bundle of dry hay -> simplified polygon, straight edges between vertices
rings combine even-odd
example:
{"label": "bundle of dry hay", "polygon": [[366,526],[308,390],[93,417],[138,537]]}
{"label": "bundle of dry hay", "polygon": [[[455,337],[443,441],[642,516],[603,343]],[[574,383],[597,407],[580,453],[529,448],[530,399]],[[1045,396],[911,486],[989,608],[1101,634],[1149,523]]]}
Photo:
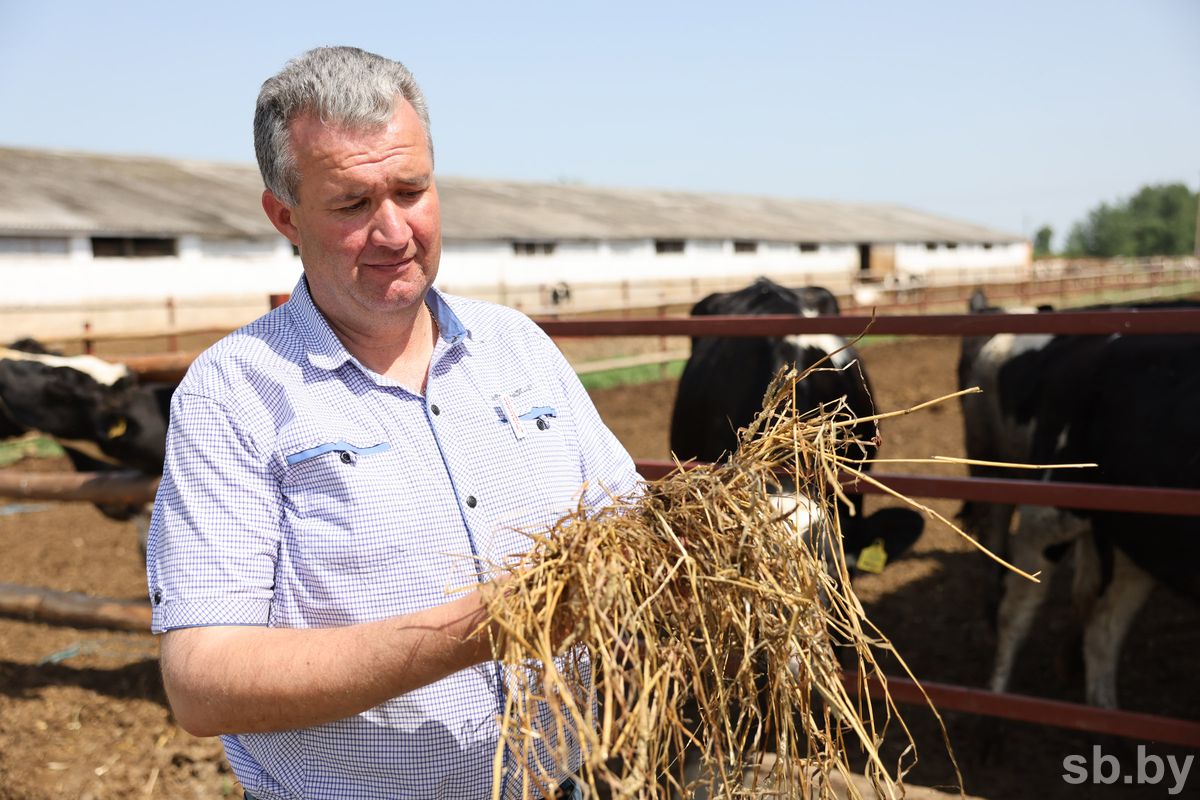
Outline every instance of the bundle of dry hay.
{"label": "bundle of dry hay", "polygon": [[[562,764],[594,792],[603,785],[616,797],[658,798],[690,794],[702,785],[714,797],[832,797],[831,774],[849,775],[848,751],[865,753],[866,772],[879,797],[902,796],[899,780],[916,759],[912,741],[884,685],[880,717],[869,700],[856,698],[843,683],[844,670],[882,679],[874,654],[892,649],[884,637],[870,625],[850,586],[834,504],[840,500],[839,468],[861,475],[863,442],[854,438],[862,423],[840,402],[814,410],[796,408],[795,384],[806,376],[792,370],[777,376],[767,394],[763,413],[742,433],[738,450],[728,463],[677,471],[603,510],[580,509],[540,536],[523,560],[504,567],[505,590],[492,595],[488,612],[504,633],[494,639],[494,657],[509,666],[507,701],[496,759],[495,792],[540,798]],[[820,521],[803,535],[770,499],[768,490],[779,490],[781,474],[791,479],[798,494],[816,504]],[[883,763],[877,749],[893,719],[910,746],[892,771]],[[700,755],[700,777],[682,774],[684,748]],[[771,768],[753,769],[768,751],[778,755]]]}

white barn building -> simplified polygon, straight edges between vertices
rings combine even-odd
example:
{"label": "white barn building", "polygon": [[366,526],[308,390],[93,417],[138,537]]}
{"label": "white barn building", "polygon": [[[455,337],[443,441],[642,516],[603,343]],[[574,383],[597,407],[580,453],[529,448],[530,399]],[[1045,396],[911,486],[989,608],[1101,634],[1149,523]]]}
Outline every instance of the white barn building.
{"label": "white barn building", "polygon": [[[894,205],[841,203],[761,197],[476,180],[439,176],[444,241],[439,286],[450,291],[507,302],[531,312],[691,302],[716,287],[733,288],[763,274],[790,284],[820,284],[843,291],[858,283],[986,281],[989,273],[1009,279],[1030,267],[1030,245],[1023,237]],[[290,292],[300,272],[300,262],[291,245],[274,230],[260,208],[261,181],[255,166],[0,147],[0,341],[22,335],[73,336],[86,324],[95,334],[236,326],[263,312],[269,294]]]}

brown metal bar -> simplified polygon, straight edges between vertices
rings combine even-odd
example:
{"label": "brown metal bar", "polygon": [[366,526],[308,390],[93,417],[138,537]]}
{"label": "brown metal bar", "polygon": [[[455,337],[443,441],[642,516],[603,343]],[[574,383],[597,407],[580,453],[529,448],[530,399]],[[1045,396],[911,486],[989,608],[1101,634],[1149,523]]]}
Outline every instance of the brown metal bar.
{"label": "brown metal bar", "polygon": [[[996,693],[980,689],[922,681],[919,687],[909,679],[887,677],[887,689],[899,704],[926,705],[926,698],[921,691],[922,687],[939,712],[954,711],[1095,733],[1107,734],[1200,749],[1200,722],[1141,713],[1107,709],[1023,695]],[[853,692],[859,692],[860,682],[855,674],[844,676],[845,685]],[[872,679],[868,684],[868,693],[876,697],[882,696],[882,687],[877,679]]]}
{"label": "brown metal bar", "polygon": [[[876,317],[854,316],[808,318],[789,316],[733,316],[613,319],[536,320],[548,335],[559,337],[583,336],[668,335],[745,337],[754,336],[778,336],[802,333],[832,333],[853,336],[863,333],[878,334],[938,336],[986,335],[1000,333],[1088,334],[1099,335],[1118,333],[1129,335],[1160,334],[1200,334],[1200,310],[1170,309],[1085,312],[1068,311],[1039,314],[896,315]],[[126,357],[121,360],[144,380],[170,382],[180,380],[196,353],[171,353]]]}
{"label": "brown metal bar", "polygon": [[988,335],[1002,332],[1091,335],[1200,334],[1200,309],[1132,310],[1117,311],[1073,311],[1021,314],[966,314],[877,316],[800,317],[788,315],[559,320],[541,319],[535,320],[551,337],[586,336],[672,335],[746,337],[779,336],[806,333],[829,333],[850,336],[866,333],[873,334],[940,336]]}
{"label": "brown metal bar", "polygon": [[129,471],[114,472],[108,473],[16,473],[0,472],[0,497],[65,501],[144,503],[153,501],[160,478]]}
{"label": "brown metal bar", "polygon": [[[871,476],[893,490],[910,497],[928,497],[1099,510],[1173,515],[1200,516],[1200,491],[1177,489],[1135,487],[1029,480],[950,477],[932,477],[872,472]],[[676,467],[674,462],[662,460],[640,460],[635,464],[643,477],[652,480],[663,477]],[[847,487],[865,494],[884,494],[883,490],[869,484],[856,485],[848,481]]]}
{"label": "brown metal bar", "polygon": [[[1025,504],[1084,509],[1174,515],[1200,516],[1200,491],[1151,487],[1136,487],[1068,482],[1046,482],[1034,480],[951,477],[933,477],[879,473],[871,473],[873,477],[897,492],[916,497],[933,497],[1003,503]],[[854,488],[865,493],[880,493],[879,488],[863,485]]]}

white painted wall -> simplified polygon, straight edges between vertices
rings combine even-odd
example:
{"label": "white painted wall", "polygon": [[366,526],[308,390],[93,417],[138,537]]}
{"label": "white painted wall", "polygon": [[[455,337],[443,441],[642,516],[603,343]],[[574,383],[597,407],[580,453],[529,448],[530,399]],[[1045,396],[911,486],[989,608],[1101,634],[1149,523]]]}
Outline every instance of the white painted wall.
{"label": "white painted wall", "polygon": [[178,299],[219,295],[262,295],[290,291],[301,273],[300,261],[288,252],[287,258],[109,258],[89,260],[66,258],[0,259],[0,307],[55,305],[128,300],[162,300],[171,296]]}
{"label": "white painted wall", "polygon": [[47,339],[77,337],[86,332],[101,336],[113,334],[145,334],[170,330],[234,329],[267,312],[269,295],[290,292],[301,274],[300,260],[292,255],[289,244],[284,257],[203,257],[203,247],[194,242],[191,257],[181,241],[180,258],[91,258],[91,252],[56,258],[0,258],[0,343],[26,336]]}
{"label": "white painted wall", "polygon": [[516,256],[509,241],[444,243],[440,282],[456,288],[493,286],[503,283],[514,288],[565,283],[572,285],[618,283],[628,281],[681,281],[702,278],[813,274],[815,279],[829,275],[848,276],[857,270],[858,255],[854,246],[823,246],[817,252],[801,253],[795,243],[761,243],[755,253],[734,254],[732,242],[727,240],[688,240],[682,253],[656,253],[653,239],[605,242],[559,242],[552,255]]}
{"label": "white painted wall", "polygon": [[[237,327],[264,312],[268,295],[290,292],[301,274],[301,264],[286,240],[233,241],[180,237],[178,258],[92,258],[88,237],[71,237],[66,253],[22,254],[18,252],[0,253],[0,341],[27,335],[49,337],[77,335],[85,326],[97,334],[195,327]],[[792,242],[761,242],[754,253],[736,253],[730,240],[688,240],[682,253],[657,254],[653,239],[621,241],[570,241],[557,243],[553,255],[515,255],[511,241],[445,242],[438,286],[449,291],[495,300],[535,313],[599,307],[644,306],[693,301],[699,293],[737,288],[760,276],[773,277],[789,285],[815,284],[843,292],[858,275],[859,256],[856,245],[823,245],[813,252],[803,252]],[[927,249],[923,243],[896,245],[896,274],[932,283],[987,279],[989,270],[1011,276],[1013,269],[1029,265],[1028,244]],[[551,296],[549,289],[564,282],[573,290],[565,305]]]}
{"label": "white painted wall", "polygon": [[181,236],[178,240],[179,259],[224,258],[254,258],[275,257],[284,259],[292,257],[292,244],[283,238],[261,239],[242,238],[238,239],[211,239],[194,236]]}
{"label": "white painted wall", "polygon": [[902,276],[922,277],[931,282],[956,280],[963,275],[985,273],[990,270],[1016,270],[1029,267],[1032,263],[1030,245],[1025,242],[995,244],[989,249],[980,244],[960,244],[953,249],[940,242],[935,249],[929,250],[924,243],[896,244],[896,272]]}

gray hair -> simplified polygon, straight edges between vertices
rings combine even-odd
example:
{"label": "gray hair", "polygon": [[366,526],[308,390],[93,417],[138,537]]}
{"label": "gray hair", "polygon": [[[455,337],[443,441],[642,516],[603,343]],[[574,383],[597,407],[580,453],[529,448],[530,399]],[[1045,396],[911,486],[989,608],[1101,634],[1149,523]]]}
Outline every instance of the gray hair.
{"label": "gray hair", "polygon": [[397,98],[404,98],[413,108],[422,122],[431,156],[433,149],[428,111],[424,96],[409,70],[401,63],[352,47],[323,47],[313,49],[288,62],[278,74],[265,81],[258,97],[254,120],[254,137],[257,160],[266,188],[287,206],[295,207],[300,176],[297,169],[288,126],[293,119],[306,114],[316,114],[324,124],[344,126],[357,130],[370,130],[384,127],[394,114]]}

